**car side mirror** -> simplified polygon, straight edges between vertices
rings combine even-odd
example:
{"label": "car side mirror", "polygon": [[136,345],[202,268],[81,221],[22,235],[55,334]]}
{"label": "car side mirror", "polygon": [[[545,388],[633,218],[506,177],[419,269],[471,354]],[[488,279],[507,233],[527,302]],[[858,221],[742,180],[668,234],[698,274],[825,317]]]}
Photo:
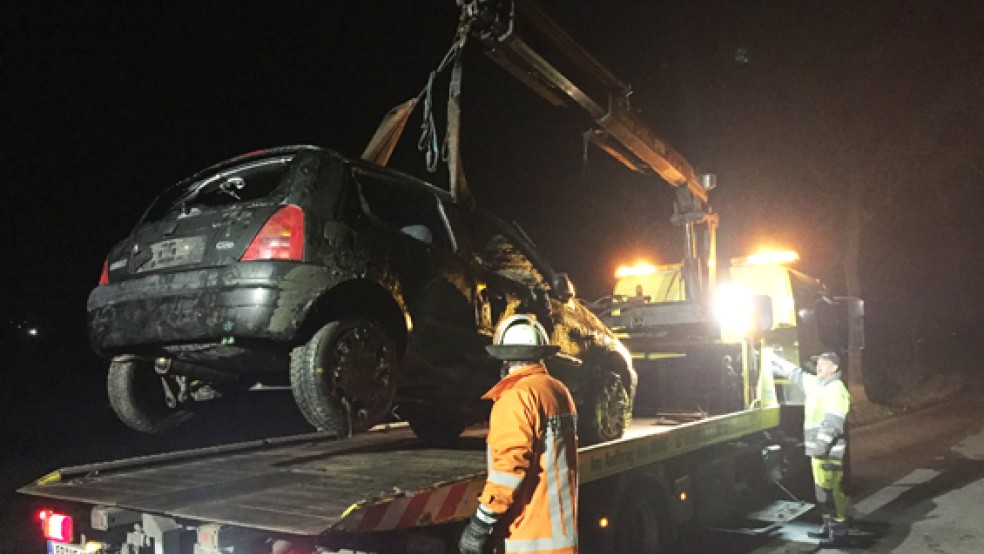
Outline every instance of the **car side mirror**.
{"label": "car side mirror", "polygon": [[566,302],[575,296],[575,291],[574,286],[567,273],[556,273],[553,278],[551,284],[553,292],[556,298],[562,302]]}

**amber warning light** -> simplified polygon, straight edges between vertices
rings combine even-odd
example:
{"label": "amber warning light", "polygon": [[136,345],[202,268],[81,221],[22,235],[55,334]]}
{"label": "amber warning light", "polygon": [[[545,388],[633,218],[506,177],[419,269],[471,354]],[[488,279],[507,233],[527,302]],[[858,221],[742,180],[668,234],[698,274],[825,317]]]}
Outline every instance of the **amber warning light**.
{"label": "amber warning light", "polygon": [[618,279],[633,277],[644,277],[657,274],[669,274],[679,272],[679,264],[672,264],[660,265],[647,262],[638,262],[632,265],[623,265],[618,267],[614,275]]}
{"label": "amber warning light", "polygon": [[731,265],[737,267],[743,266],[764,265],[774,264],[781,265],[795,262],[799,260],[799,255],[794,251],[764,251],[740,258],[732,258]]}
{"label": "amber warning light", "polygon": [[43,535],[45,539],[57,542],[71,542],[73,537],[73,521],[70,516],[45,509],[38,512],[38,517],[41,523]]}

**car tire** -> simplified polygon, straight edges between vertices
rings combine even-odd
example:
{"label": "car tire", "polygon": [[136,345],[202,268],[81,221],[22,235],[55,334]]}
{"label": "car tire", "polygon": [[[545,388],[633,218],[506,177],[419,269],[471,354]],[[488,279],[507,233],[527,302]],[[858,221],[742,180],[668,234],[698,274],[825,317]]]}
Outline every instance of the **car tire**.
{"label": "car tire", "polygon": [[377,321],[353,318],[333,321],[321,328],[305,345],[296,348],[291,352],[290,383],[295,401],[304,418],[317,429],[343,437],[368,430],[373,425],[383,420],[390,411],[396,391],[396,353],[395,342]]}
{"label": "car tire", "polygon": [[406,414],[406,419],[416,436],[423,442],[429,446],[446,447],[454,445],[467,425],[444,413],[429,411],[425,409],[413,410]]}
{"label": "car tire", "polygon": [[592,387],[586,403],[579,416],[579,437],[581,445],[590,445],[617,439],[623,435],[631,420],[632,402],[628,391],[619,374],[611,371],[603,371],[596,380]]}
{"label": "car tire", "polygon": [[162,385],[162,377],[156,374],[150,362],[134,358],[116,359],[110,364],[107,379],[107,388],[110,405],[120,420],[134,430],[149,434],[162,434],[186,423],[194,416],[194,412],[184,407],[171,408],[167,405]]}

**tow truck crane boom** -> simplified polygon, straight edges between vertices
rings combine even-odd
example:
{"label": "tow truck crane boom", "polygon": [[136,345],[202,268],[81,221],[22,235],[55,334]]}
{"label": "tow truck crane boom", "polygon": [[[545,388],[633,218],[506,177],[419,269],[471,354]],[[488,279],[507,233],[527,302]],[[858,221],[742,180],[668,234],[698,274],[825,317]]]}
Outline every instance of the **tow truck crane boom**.
{"label": "tow truck crane boom", "polygon": [[[704,301],[708,290],[713,288],[716,259],[716,230],[718,219],[708,204],[708,193],[715,185],[713,174],[698,175],[684,157],[652,132],[633,110],[630,102],[632,88],[612,74],[606,67],[583,48],[538,6],[529,0],[476,0],[463,3],[463,9],[473,12],[472,33],[483,43],[487,55],[505,70],[555,106],[579,105],[593,121],[595,127],[585,133],[585,138],[629,168],[639,173],[655,173],[678,190],[672,222],[685,228],[685,252],[683,270],[688,300]],[[544,40],[559,58],[557,64],[549,61],[520,34],[531,31]],[[707,224],[706,245],[700,249],[696,224]],[[558,67],[564,63],[572,69],[567,74]]]}

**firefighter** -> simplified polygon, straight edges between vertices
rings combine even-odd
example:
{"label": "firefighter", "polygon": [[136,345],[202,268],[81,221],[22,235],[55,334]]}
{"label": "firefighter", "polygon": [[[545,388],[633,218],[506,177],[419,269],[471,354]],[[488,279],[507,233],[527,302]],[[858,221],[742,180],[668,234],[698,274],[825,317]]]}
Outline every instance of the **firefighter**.
{"label": "firefighter", "polygon": [[487,480],[479,498],[479,506],[460,536],[459,549],[462,554],[481,554],[493,535],[504,538],[505,552],[572,554],[577,553],[577,462],[576,413],[573,399],[564,384],[549,375],[543,361],[559,352],[559,347],[550,344],[544,328],[530,315],[513,315],[503,320],[497,327],[492,344],[486,347],[490,355],[504,362],[502,379],[482,397],[493,401],[487,438],[488,468]]}
{"label": "firefighter", "polygon": [[841,377],[839,356],[833,352],[825,352],[817,358],[816,375],[809,374],[788,361],[774,356],[774,373],[787,378],[805,392],[804,442],[806,455],[810,457],[817,501],[821,511],[823,522],[820,532],[809,532],[810,537],[820,539],[820,547],[839,547],[846,544],[849,530],[848,521],[849,499],[843,490],[843,462],[847,445],[845,424],[850,405],[850,395]]}

